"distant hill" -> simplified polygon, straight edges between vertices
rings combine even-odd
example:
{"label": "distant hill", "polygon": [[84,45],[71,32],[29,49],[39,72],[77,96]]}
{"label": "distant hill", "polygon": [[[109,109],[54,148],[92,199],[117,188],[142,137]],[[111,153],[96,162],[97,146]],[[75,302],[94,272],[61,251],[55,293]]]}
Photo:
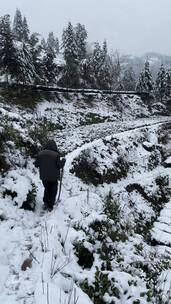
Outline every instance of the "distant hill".
{"label": "distant hill", "polygon": [[136,74],[139,74],[142,69],[144,65],[145,60],[148,59],[150,63],[153,74],[156,75],[157,72],[161,64],[163,63],[166,68],[171,68],[171,56],[165,55],[159,53],[151,52],[150,52],[148,53],[143,54],[145,55],[139,56],[125,55],[121,57],[121,60],[122,66],[132,66]]}

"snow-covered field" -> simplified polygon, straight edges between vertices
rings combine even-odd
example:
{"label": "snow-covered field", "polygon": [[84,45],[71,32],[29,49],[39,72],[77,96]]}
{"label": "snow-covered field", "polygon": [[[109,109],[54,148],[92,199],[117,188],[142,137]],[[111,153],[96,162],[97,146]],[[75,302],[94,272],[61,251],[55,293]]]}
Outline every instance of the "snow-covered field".
{"label": "snow-covered field", "polygon": [[[113,303],[120,304],[170,303],[171,269],[171,231],[170,227],[171,211],[170,181],[171,177],[170,159],[171,149],[170,127],[171,117],[151,116],[148,110],[139,99],[123,97],[116,105],[99,102],[86,106],[80,94],[80,104],[63,100],[59,103],[42,102],[32,111],[21,109],[16,106],[0,105],[1,120],[0,125],[0,155],[6,157],[0,157],[1,174],[0,189],[0,304],[86,304],[90,303],[99,304]],[[37,170],[34,166],[34,158],[40,146],[47,137],[54,138],[62,152],[67,156],[62,187],[61,201],[52,212],[42,213],[43,188]],[[34,212],[22,208],[25,201],[36,205]]]}

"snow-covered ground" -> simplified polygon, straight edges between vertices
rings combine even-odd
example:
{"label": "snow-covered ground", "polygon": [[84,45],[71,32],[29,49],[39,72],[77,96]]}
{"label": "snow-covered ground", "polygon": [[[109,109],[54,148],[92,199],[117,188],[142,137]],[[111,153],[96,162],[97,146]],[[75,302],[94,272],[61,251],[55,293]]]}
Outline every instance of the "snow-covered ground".
{"label": "snow-covered ground", "polygon": [[[169,163],[171,146],[168,134],[171,122],[171,117],[151,117],[147,109],[137,105],[135,100],[124,97],[131,107],[123,113],[103,103],[86,108],[80,97],[80,105],[75,105],[64,100],[60,103],[42,102],[33,112],[1,104],[0,112],[2,116],[0,127],[3,142],[3,136],[7,136],[5,147],[1,154],[5,155],[7,164],[11,167],[1,172],[0,191],[0,304],[85,304],[92,303],[97,304],[114,303],[118,304],[157,303],[169,303],[171,280],[171,242],[170,231],[171,208],[170,191],[171,167],[163,165],[164,161]],[[50,121],[48,135],[54,138],[62,152],[66,154],[66,162],[62,187],[61,201],[52,212],[42,213],[43,188],[37,170],[34,166],[34,148],[40,145],[42,133],[48,131],[41,126]],[[36,207],[34,212],[22,209],[22,205],[28,199],[28,193],[35,195]],[[97,182],[92,182],[86,169],[82,171],[82,158],[92,168]],[[137,118],[140,111],[147,118]]]}

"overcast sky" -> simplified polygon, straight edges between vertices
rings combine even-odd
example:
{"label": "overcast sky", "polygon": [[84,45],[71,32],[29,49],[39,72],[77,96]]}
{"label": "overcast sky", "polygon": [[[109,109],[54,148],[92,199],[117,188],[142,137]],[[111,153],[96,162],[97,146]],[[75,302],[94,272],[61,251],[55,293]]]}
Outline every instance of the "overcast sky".
{"label": "overcast sky", "polygon": [[149,51],[153,51],[171,55],[171,40],[170,36],[171,22],[171,0],[0,0],[1,15],[8,13],[13,17],[16,7],[20,9],[23,15],[26,15],[31,31],[37,31],[46,37],[48,32],[53,31],[57,37],[61,37],[62,30],[69,20],[74,24],[79,22],[85,25],[88,32],[88,38],[89,42],[97,41],[101,42],[106,38],[108,43],[109,49],[119,50],[123,54],[142,54]]}

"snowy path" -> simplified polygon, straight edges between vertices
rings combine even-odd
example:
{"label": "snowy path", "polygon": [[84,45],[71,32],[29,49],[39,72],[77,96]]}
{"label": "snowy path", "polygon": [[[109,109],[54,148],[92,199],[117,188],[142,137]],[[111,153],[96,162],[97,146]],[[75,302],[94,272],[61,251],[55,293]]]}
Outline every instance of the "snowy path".
{"label": "snowy path", "polygon": [[[86,277],[87,273],[78,266],[73,250],[73,242],[80,237],[83,232],[77,231],[72,227],[76,221],[84,221],[86,216],[87,218],[98,218],[102,204],[100,196],[94,192],[91,201],[91,206],[87,201],[87,185],[83,189],[80,181],[68,172],[73,159],[83,150],[96,144],[102,140],[100,138],[121,133],[131,129],[143,128],[147,126],[160,125],[169,120],[169,118],[163,118],[159,120],[153,119],[138,120],[134,122],[119,124],[97,125],[85,127],[80,132],[79,138],[75,137],[78,130],[75,130],[73,135],[73,130],[65,133],[63,148],[72,144],[70,150],[74,150],[66,156],[67,159],[61,203],[51,212],[40,217],[40,213],[42,192],[42,187],[37,175],[34,176],[35,182],[39,187],[37,211],[34,213],[20,209],[12,205],[10,200],[2,200],[3,210],[0,214],[4,219],[0,226],[1,243],[0,254],[0,271],[3,275],[0,280],[0,303],[7,304],[47,304],[49,299],[49,304],[54,304],[58,303],[63,304],[71,297],[71,304],[74,304],[74,290],[78,299],[78,304],[85,304],[92,303],[89,299],[74,282],[79,281]],[[171,232],[171,201],[165,207],[161,213],[159,220],[160,224],[156,223],[156,229],[162,230],[162,236],[159,234],[161,240],[169,245],[168,236]],[[123,188],[129,183],[134,180],[141,180],[141,174],[137,174],[126,181],[122,181],[115,185],[116,192]],[[21,267],[27,259],[31,259],[32,267],[22,272]],[[165,170],[164,168],[159,168],[147,174],[146,178]],[[62,145],[62,137],[64,133],[60,133],[57,137]],[[81,147],[74,149],[78,142]],[[84,143],[88,137],[89,143]]]}
{"label": "snowy path", "polygon": [[91,125],[84,126],[65,130],[57,133],[56,137],[55,139],[61,149],[66,153],[70,152],[76,149],[77,147],[82,146],[86,143],[90,143],[98,139],[104,138],[109,135],[112,135],[129,130],[133,130],[137,128],[147,127],[151,125],[155,125],[166,122],[171,122],[171,118],[169,117],[154,117],[152,118],[147,118],[131,120],[115,122],[102,123]]}

